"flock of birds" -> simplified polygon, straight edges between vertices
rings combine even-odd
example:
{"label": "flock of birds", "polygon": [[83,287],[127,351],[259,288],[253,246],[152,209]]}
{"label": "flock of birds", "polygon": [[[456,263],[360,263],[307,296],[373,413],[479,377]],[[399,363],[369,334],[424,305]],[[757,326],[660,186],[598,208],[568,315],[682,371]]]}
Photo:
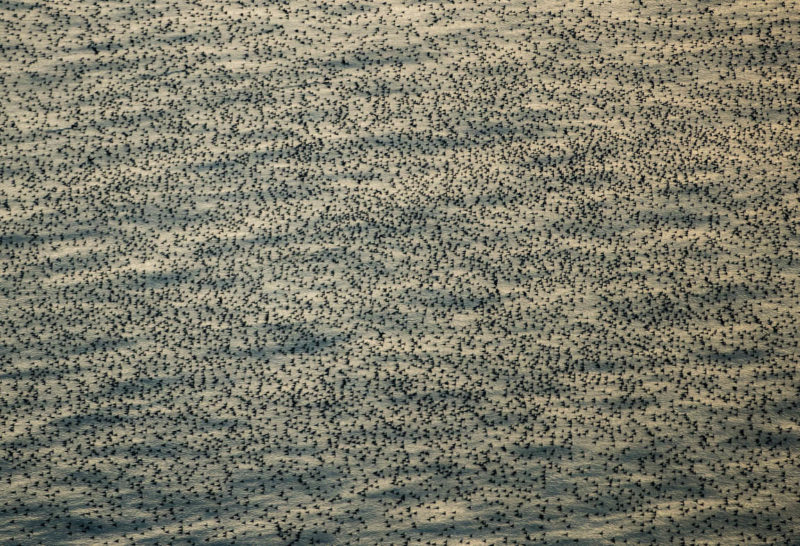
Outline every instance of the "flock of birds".
{"label": "flock of birds", "polygon": [[130,1],[20,0],[0,4],[0,333],[0,542],[7,544],[787,544],[800,542],[800,188],[800,10],[791,2],[768,0],[379,1],[243,0]]}

